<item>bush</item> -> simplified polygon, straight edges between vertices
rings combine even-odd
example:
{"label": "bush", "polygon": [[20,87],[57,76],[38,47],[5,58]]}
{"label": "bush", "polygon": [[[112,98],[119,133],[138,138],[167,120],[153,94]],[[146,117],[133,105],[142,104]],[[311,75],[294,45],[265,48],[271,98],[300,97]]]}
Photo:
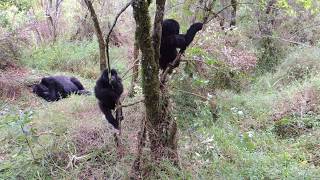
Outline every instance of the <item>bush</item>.
{"label": "bush", "polygon": [[311,77],[313,75],[320,71],[320,63],[319,59],[320,55],[320,49],[315,47],[313,48],[299,48],[301,49],[296,48],[285,58],[283,63],[277,68],[277,72],[275,74],[275,78],[273,78],[281,83],[277,86],[283,85],[287,85],[291,83],[292,82],[298,81],[300,82]]}
{"label": "bush", "polygon": [[275,70],[276,66],[280,63],[280,59],[282,58],[284,53],[284,49],[282,47],[283,45],[279,42],[275,40],[270,37],[263,37],[258,43],[258,54],[257,71],[260,73],[271,72]]}
{"label": "bush", "polygon": [[19,64],[21,56],[21,48],[19,45],[23,44],[23,39],[18,38],[12,35],[10,35],[10,36],[2,38],[0,36],[0,69],[5,69],[9,67],[15,66],[18,64]]}

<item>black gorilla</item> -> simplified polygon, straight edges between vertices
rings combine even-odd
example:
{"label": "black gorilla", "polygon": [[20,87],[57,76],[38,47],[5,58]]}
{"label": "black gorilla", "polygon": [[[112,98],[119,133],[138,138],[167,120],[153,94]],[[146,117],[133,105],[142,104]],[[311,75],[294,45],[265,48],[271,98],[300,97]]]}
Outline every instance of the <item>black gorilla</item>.
{"label": "black gorilla", "polygon": [[78,79],[74,77],[60,76],[48,76],[50,77],[46,77],[42,78],[40,83],[33,86],[33,93],[34,93],[48,101],[56,101],[62,98],[65,98],[72,93],[79,94],[84,94],[88,95],[92,94],[90,92],[85,90],[83,86]]}
{"label": "black gorilla", "polygon": [[111,79],[109,83],[108,72],[108,70],[104,70],[102,73],[101,77],[97,80],[96,84],[95,89],[94,88],[96,98],[99,100],[99,106],[101,110],[104,114],[109,123],[113,125],[114,128],[119,129],[119,123],[114,117],[111,110],[115,109],[116,104],[120,97],[123,92],[123,87],[121,78],[118,75],[116,70],[112,69],[111,72]]}
{"label": "black gorilla", "polygon": [[[195,36],[197,32],[201,30],[203,26],[203,23],[195,23],[190,26],[186,34],[179,34],[179,28],[180,30],[179,24],[176,20],[172,19],[167,19],[163,21],[162,26],[162,34],[160,50],[160,58],[159,62],[160,66],[160,69],[165,70],[169,65],[169,63],[173,62],[177,55],[177,51],[176,48],[180,48],[180,52],[183,53],[189,44],[191,43]],[[178,66],[179,62],[178,63],[174,65],[174,68]]]}

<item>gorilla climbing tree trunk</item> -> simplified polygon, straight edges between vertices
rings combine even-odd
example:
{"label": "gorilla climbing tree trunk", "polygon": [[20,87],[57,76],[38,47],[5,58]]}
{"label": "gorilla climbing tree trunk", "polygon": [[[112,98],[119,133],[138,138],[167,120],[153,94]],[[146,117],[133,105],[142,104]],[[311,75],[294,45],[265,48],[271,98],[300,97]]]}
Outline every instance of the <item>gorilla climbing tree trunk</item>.
{"label": "gorilla climbing tree trunk", "polygon": [[98,40],[100,56],[100,69],[102,72],[105,68],[106,70],[106,55],[105,48],[106,48],[103,36],[99,23],[98,19],[92,4],[90,0],[84,0],[85,3],[88,8],[89,11],[93,22],[94,24],[96,35]]}
{"label": "gorilla climbing tree trunk", "polygon": [[132,5],[133,9],[134,18],[136,22],[136,33],[137,41],[141,50],[142,58],[141,62],[142,66],[142,87],[145,98],[146,116],[146,125],[150,143],[151,155],[154,161],[158,162],[165,158],[169,158],[176,162],[177,162],[177,151],[176,134],[177,128],[175,123],[170,116],[170,104],[169,97],[166,87],[161,88],[161,92],[160,93],[159,70],[158,63],[160,55],[161,30],[165,0],[157,0],[156,2],[157,8],[154,25],[155,25],[153,33],[153,42],[150,34],[151,28],[150,18],[148,9],[151,2],[150,0],[134,0]]}

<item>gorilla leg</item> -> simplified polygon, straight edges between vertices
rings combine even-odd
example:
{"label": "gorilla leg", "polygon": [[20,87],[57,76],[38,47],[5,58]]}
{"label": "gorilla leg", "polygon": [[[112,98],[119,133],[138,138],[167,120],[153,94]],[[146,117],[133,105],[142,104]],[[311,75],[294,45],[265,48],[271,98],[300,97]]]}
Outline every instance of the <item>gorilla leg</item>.
{"label": "gorilla leg", "polygon": [[70,80],[71,82],[75,84],[78,88],[78,90],[84,90],[84,88],[80,81],[76,78],[75,77],[71,77]]}
{"label": "gorilla leg", "polygon": [[70,80],[78,89],[78,91],[76,91],[76,94],[83,95],[91,95],[91,92],[84,89],[84,87],[78,79],[74,77],[71,77]]}
{"label": "gorilla leg", "polygon": [[102,112],[104,113],[105,117],[108,121],[114,128],[119,129],[119,123],[113,116],[110,108],[106,107],[103,103],[99,102],[99,106]]}

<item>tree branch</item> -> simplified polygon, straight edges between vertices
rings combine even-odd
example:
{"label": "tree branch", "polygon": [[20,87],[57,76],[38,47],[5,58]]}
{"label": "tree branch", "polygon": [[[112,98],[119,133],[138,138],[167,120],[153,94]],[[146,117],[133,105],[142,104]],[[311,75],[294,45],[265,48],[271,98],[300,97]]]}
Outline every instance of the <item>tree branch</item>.
{"label": "tree branch", "polygon": [[120,105],[117,107],[115,108],[117,109],[125,107],[129,107],[140,103],[144,102],[144,99],[131,103],[122,105]]}
{"label": "tree branch", "polygon": [[[232,6],[233,6],[233,4],[229,4],[231,5],[228,5],[224,7],[216,13],[209,11],[209,12],[213,14],[213,17],[208,20],[202,23],[206,24],[209,23],[209,22],[217,17],[218,17],[218,15],[228,8]],[[255,4],[253,3],[246,2],[242,3],[237,3],[237,5],[244,4]],[[201,8],[203,7],[198,7]],[[206,10],[205,8],[204,10]]]}
{"label": "tree branch", "polygon": [[91,17],[93,21],[96,33],[98,39],[100,55],[100,69],[102,72],[105,68],[106,70],[106,64],[105,43],[103,37],[103,36],[98,20],[97,16],[94,9],[91,1],[89,0],[84,0],[85,4],[86,4],[89,11],[90,11]]}
{"label": "tree branch", "polygon": [[155,61],[159,64],[160,53],[160,49],[162,30],[162,23],[163,21],[165,4],[166,0],[156,0],[156,12],[154,20],[153,33],[152,37],[153,43],[154,53]]}
{"label": "tree branch", "polygon": [[132,0],[128,2],[120,11],[116,16],[114,21],[108,33],[105,42],[106,40],[106,51],[108,66],[109,70],[111,68],[110,63],[109,48],[109,46],[110,36],[116,24],[118,19],[123,12],[132,4]]}
{"label": "tree branch", "polygon": [[160,79],[160,83],[163,84],[165,83],[167,74],[173,70],[175,64],[179,61],[180,61],[182,54],[180,51],[176,57],[173,62],[169,63],[169,65],[161,75]]}

